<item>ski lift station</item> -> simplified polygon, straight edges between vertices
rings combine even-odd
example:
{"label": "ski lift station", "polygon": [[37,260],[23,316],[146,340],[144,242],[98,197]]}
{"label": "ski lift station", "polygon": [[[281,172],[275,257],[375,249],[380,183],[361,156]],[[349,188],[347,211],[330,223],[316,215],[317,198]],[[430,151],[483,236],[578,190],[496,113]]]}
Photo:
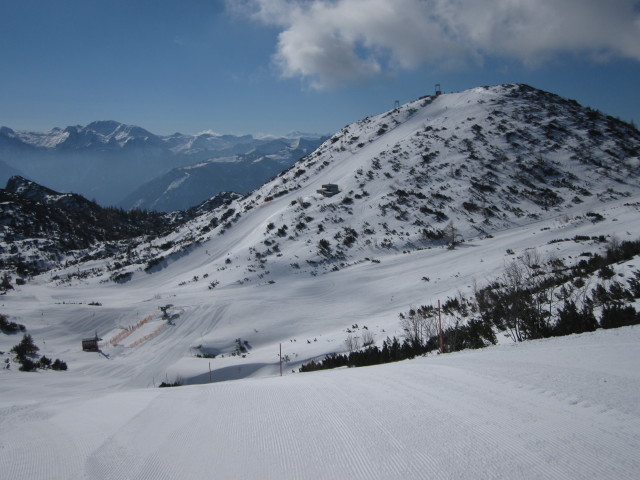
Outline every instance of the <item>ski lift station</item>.
{"label": "ski lift station", "polygon": [[336,184],[324,184],[321,189],[317,190],[317,193],[319,193],[326,197],[331,197],[339,193],[339,186]]}

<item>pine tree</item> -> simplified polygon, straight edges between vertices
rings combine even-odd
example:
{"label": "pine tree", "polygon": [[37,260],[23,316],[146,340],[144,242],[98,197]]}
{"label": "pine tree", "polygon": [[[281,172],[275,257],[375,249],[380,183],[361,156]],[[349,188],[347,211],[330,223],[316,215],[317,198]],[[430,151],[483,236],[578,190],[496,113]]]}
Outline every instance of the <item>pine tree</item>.
{"label": "pine tree", "polygon": [[51,366],[52,369],[55,370],[59,370],[64,371],[68,369],[66,362],[59,360],[61,359],[56,359]]}
{"label": "pine tree", "polygon": [[39,368],[46,369],[50,368],[52,364],[52,360],[47,357],[43,355],[39,360],[38,365]]}
{"label": "pine tree", "polygon": [[26,355],[31,355],[36,353],[39,349],[35,344],[30,334],[24,334],[22,341],[11,350],[13,352],[19,357],[23,357]]}
{"label": "pine tree", "polygon": [[597,327],[597,322],[593,313],[592,309],[585,305],[580,312],[573,301],[568,301],[559,313],[559,318],[554,330],[557,335],[568,335],[574,333],[581,333],[589,331],[594,331]]}
{"label": "pine tree", "polygon": [[11,284],[11,280],[7,273],[5,273],[0,282],[0,288],[4,289],[5,290],[10,290],[14,288]]}

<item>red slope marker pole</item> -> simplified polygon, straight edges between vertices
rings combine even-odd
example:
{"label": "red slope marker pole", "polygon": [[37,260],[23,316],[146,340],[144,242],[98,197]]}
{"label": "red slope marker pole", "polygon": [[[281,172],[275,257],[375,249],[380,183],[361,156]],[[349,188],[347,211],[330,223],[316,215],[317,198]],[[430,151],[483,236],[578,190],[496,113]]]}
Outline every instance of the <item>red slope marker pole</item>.
{"label": "red slope marker pole", "polygon": [[280,376],[282,376],[282,345],[280,342],[280,351],[279,355],[280,363]]}
{"label": "red slope marker pole", "polygon": [[443,352],[443,334],[442,330],[441,313],[441,308],[440,301],[438,298],[438,308],[439,328],[439,334],[440,346],[439,353],[442,354]]}

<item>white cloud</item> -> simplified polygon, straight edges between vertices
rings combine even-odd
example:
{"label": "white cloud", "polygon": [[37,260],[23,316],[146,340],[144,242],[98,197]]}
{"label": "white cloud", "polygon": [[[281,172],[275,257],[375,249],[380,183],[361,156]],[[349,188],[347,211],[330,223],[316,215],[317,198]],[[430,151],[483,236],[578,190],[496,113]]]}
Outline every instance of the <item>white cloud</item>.
{"label": "white cloud", "polygon": [[308,79],[314,88],[330,88],[373,76],[385,70],[412,69],[421,64],[452,65],[479,62],[486,56],[500,56],[535,65],[562,53],[573,53],[599,59],[615,57],[624,57],[640,60],[640,2],[633,0],[332,0],[228,0],[227,5],[230,10],[281,29],[274,60],[284,77],[302,77]]}

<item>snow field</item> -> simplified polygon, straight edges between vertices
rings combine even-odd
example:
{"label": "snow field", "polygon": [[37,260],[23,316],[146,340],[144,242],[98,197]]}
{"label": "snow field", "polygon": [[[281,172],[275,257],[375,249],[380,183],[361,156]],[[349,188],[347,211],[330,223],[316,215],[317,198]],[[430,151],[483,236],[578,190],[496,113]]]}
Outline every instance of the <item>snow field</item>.
{"label": "snow field", "polygon": [[[346,334],[362,335],[365,325],[379,346],[386,337],[402,337],[398,313],[465,294],[501,275],[505,265],[527,252],[556,256],[570,264],[606,248],[605,243],[575,236],[640,239],[638,187],[612,170],[607,177],[572,159],[566,147],[553,154],[582,170],[582,187],[595,187],[576,202],[572,192],[559,207],[544,207],[524,198],[521,215],[506,215],[490,227],[491,237],[477,234],[487,217],[468,215],[459,201],[470,198],[466,177],[453,182],[448,165],[469,162],[463,140],[472,141],[474,117],[487,117],[479,97],[494,94],[483,89],[437,98],[410,115],[423,101],[351,126],[298,166],[307,172],[293,170],[231,205],[240,216],[221,236],[216,229],[201,233],[215,213],[206,214],[153,244],[172,241],[174,254],[148,273],[134,264],[132,280],[120,285],[108,280],[110,272],[57,284],[49,278],[77,272],[77,265],[36,278],[2,297],[2,313],[27,326],[44,355],[67,361],[69,372],[0,370],[0,463],[10,478],[404,478],[577,478],[637,478],[640,474],[639,351],[640,330],[636,327],[513,345],[503,334],[497,347],[374,367],[292,375],[303,362],[344,350]],[[378,207],[391,200],[398,188],[436,189],[456,198],[447,206],[449,219],[462,224],[465,241],[453,251],[440,246],[420,250],[420,227]],[[420,162],[423,151],[448,148],[427,182],[418,187],[403,166],[392,169],[398,143],[397,158]],[[316,245],[325,236],[335,248],[345,225],[363,231],[365,220],[376,233],[361,236],[344,257],[325,262]],[[102,354],[80,352],[80,340],[95,333],[104,338]],[[342,195],[326,200],[315,192],[323,183],[339,183]],[[621,283],[640,266],[633,260],[614,267]],[[170,322],[162,321],[157,307],[171,303],[180,314]],[[380,157],[383,168],[360,186],[375,157]],[[20,337],[0,335],[0,351],[8,352]],[[365,200],[345,204],[342,197],[363,188]],[[181,379],[187,387],[159,390],[151,387]],[[278,377],[279,344],[286,359],[283,378]],[[269,223],[290,228],[283,237],[267,229]],[[247,353],[233,355],[238,339],[247,342]],[[507,128],[526,130],[524,115]],[[107,261],[97,260],[86,265],[100,271]],[[389,125],[385,136],[377,133],[382,121]],[[198,242],[181,251],[185,237]],[[454,150],[445,146],[455,130]],[[470,176],[487,172],[471,165]],[[197,358],[195,354],[216,354],[216,359]],[[603,216],[596,223],[589,218],[591,211]],[[381,246],[391,238],[395,248]],[[425,126],[441,129],[428,134]],[[297,229],[302,218],[308,226]]]}
{"label": "snow field", "polygon": [[38,399],[23,407],[1,405],[0,460],[8,478],[122,479],[179,478],[319,478],[391,479],[398,478],[477,479],[546,478],[553,479],[606,478],[636,478],[640,468],[640,407],[637,400],[640,389],[640,374],[636,367],[640,358],[640,328],[626,328],[417,359],[395,364],[159,390],[130,390],[96,396],[88,392],[57,400]]}
{"label": "snow field", "polygon": [[[23,286],[3,298],[4,310],[15,321],[26,324],[42,354],[67,361],[71,369],[64,382],[145,387],[182,377],[186,383],[209,383],[209,360],[193,358],[198,352],[218,355],[212,365],[214,381],[278,374],[278,345],[283,344],[283,354],[289,357],[285,373],[298,368],[303,362],[345,349],[344,342],[352,325],[359,324],[353,335],[361,335],[365,324],[379,345],[386,337],[402,336],[397,314],[422,305],[435,304],[461,293],[470,295],[475,281],[481,286],[499,274],[507,263],[530,248],[544,256],[553,254],[572,263],[585,251],[598,251],[604,247],[596,242],[550,242],[579,235],[592,236],[605,231],[616,231],[620,240],[640,237],[637,211],[633,206],[634,198],[609,204],[601,210],[606,220],[595,224],[588,220],[565,220],[564,216],[495,233],[492,238],[471,238],[454,251],[436,248],[404,254],[396,252],[375,256],[381,263],[359,262],[339,271],[314,275],[289,268],[290,258],[273,258],[269,264],[271,284],[253,277],[246,283],[242,252],[233,256],[233,262],[223,271],[216,270],[236,239],[257,234],[272,215],[267,209],[252,221],[242,220],[224,236],[210,240],[160,271],[150,274],[139,271],[127,285],[100,284],[94,279],[61,287],[38,281]],[[80,351],[80,340],[97,332],[104,339],[103,350],[110,358]],[[173,303],[180,316],[160,332],[156,330],[167,322],[160,320],[158,306]],[[155,318],[113,347],[110,339],[149,316]],[[12,385],[12,393],[21,389],[23,374],[2,370],[3,384]],[[248,341],[251,347],[245,358],[231,356],[237,338]],[[19,341],[15,336],[1,335],[0,351],[7,351]],[[178,286],[181,282],[207,273],[210,277]],[[146,341],[131,349],[134,341],[154,333]],[[55,389],[56,377],[41,375]],[[211,291],[207,285],[212,279],[221,283]],[[99,301],[103,306],[88,306],[90,301]],[[628,271],[640,268],[631,262]],[[514,250],[515,255],[506,254],[508,249]]]}

